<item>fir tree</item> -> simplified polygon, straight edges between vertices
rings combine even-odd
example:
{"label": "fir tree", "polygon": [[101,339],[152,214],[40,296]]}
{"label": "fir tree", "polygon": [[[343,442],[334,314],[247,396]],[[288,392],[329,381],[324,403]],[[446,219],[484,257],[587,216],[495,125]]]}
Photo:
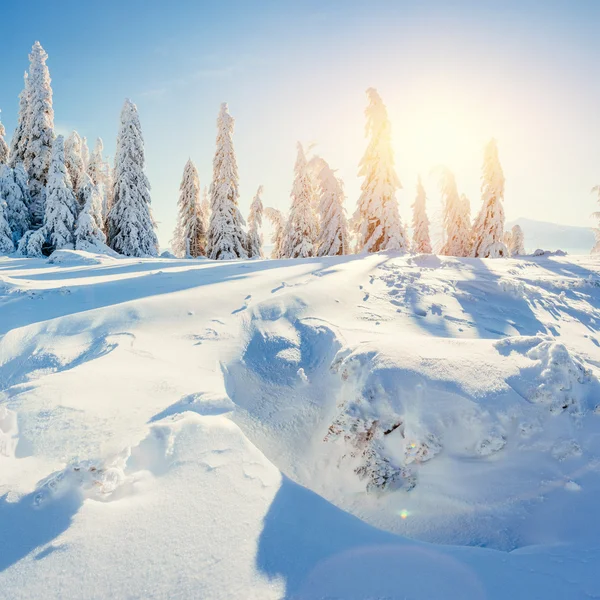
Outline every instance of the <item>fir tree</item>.
{"label": "fir tree", "polygon": [[74,191],[77,197],[79,189],[83,176],[86,171],[82,155],[82,141],[77,131],[73,131],[66,139],[64,143],[65,157],[65,165],[69,173],[69,174]]}
{"label": "fir tree", "polygon": [[24,87],[19,96],[19,107],[18,122],[11,141],[10,156],[10,166],[14,168],[20,163],[24,163],[25,157],[25,149],[27,145],[27,129],[28,107],[29,90],[28,73],[24,72]]}
{"label": "fir tree", "polygon": [[269,219],[273,227],[273,231],[271,239],[273,247],[272,246],[271,258],[276,259],[285,258],[285,239],[286,219],[283,213],[275,208],[267,207],[264,211],[265,216]]}
{"label": "fir tree", "polygon": [[423,254],[432,254],[432,249],[429,228],[430,222],[426,210],[426,194],[419,175],[417,185],[417,192],[415,200],[412,206],[413,212],[413,218],[412,223],[413,233],[412,248],[413,252]]}
{"label": "fir tree", "polygon": [[6,132],[4,126],[0,119],[0,166],[8,163],[9,157],[9,148],[4,138]]}
{"label": "fir tree", "polygon": [[203,190],[203,196],[201,205],[201,209],[204,220],[204,227],[207,232],[209,227],[210,221],[210,204],[207,185]]}
{"label": "fir tree", "polygon": [[466,197],[459,195],[454,174],[448,169],[444,168],[441,173],[440,186],[443,204],[443,222],[445,233],[445,241],[440,253],[447,256],[469,257],[471,241],[470,205]]}
{"label": "fir tree", "polygon": [[30,67],[27,87],[28,88],[26,131],[25,135],[26,143],[24,154],[24,165],[29,175],[29,185],[32,202],[32,225],[37,228],[43,221],[45,197],[44,191],[48,178],[48,171],[50,163],[54,138],[54,114],[52,102],[52,92],[50,76],[46,61],[48,56],[40,44],[36,42],[33,47],[30,56]]}
{"label": "fir tree", "polygon": [[180,194],[178,204],[178,217],[172,245],[173,251],[176,256],[184,258],[189,257],[195,258],[206,254],[205,250],[206,238],[205,222],[200,201],[200,184],[197,170],[192,161],[188,160],[185,166],[180,187]]}
{"label": "fir tree", "polygon": [[297,146],[298,152],[294,170],[295,176],[291,194],[291,203],[289,216],[287,220],[284,238],[284,256],[290,258],[303,258],[316,256],[317,250],[316,242],[317,232],[317,222],[314,210],[316,192],[313,187],[312,180],[309,174],[307,160],[302,145],[298,141]]}
{"label": "fir tree", "polygon": [[[0,254],[9,254],[15,251],[12,232],[8,222],[6,202],[2,199],[2,195],[0,193]],[[7,167],[4,165],[0,165],[0,171]]]}
{"label": "fir tree", "polygon": [[248,219],[247,252],[249,258],[263,258],[263,253],[262,249],[263,239],[260,230],[262,226],[263,206],[261,198],[263,191],[262,184],[258,189],[250,207],[250,213]]}
{"label": "fir tree", "polygon": [[357,251],[372,252],[383,250],[406,250],[408,246],[404,229],[399,214],[395,192],[402,187],[395,171],[393,153],[391,145],[391,127],[386,108],[376,90],[370,87],[367,91],[369,105],[365,111],[367,119],[366,135],[371,137],[368,146],[359,166],[359,176],[365,177],[361,187],[362,192],[353,219],[353,227],[357,234]]}
{"label": "fir tree", "polygon": [[507,246],[510,256],[521,256],[525,254],[524,241],[524,235],[521,227],[516,223],[512,228],[509,237],[509,242]]}
{"label": "fir tree", "polygon": [[482,206],[473,228],[473,242],[471,254],[473,257],[488,258],[506,257],[508,253],[504,240],[504,226],[505,218],[503,205],[505,178],[499,161],[496,140],[492,139],[485,148],[484,157],[481,188],[482,192]]}
{"label": "fir tree", "polygon": [[344,205],[345,196],[342,182],[324,159],[320,158],[314,163],[318,165],[315,171],[319,189],[319,200],[318,205],[320,228],[317,240],[318,250],[318,256],[326,256],[345,255],[349,253],[349,238],[348,225]]}
{"label": "fir tree", "polygon": [[109,246],[116,251],[127,256],[156,256],[158,252],[158,241],[155,231],[156,226],[151,210],[150,185],[144,171],[145,160],[143,138],[137,108],[128,98],[124,104],[121,114],[115,159],[114,180],[114,202],[108,216],[108,236]]}
{"label": "fir tree", "polygon": [[83,162],[84,169],[87,173],[89,167],[90,157],[90,153],[87,138],[84,136],[81,140],[81,155]]}
{"label": "fir tree", "polygon": [[237,164],[233,144],[234,120],[228,113],[227,103],[223,103],[217,120],[217,127],[216,150],[213,162],[213,178],[210,191],[211,203],[211,212],[207,244],[207,256],[212,259],[225,259],[246,258],[247,254],[244,246],[245,236],[243,229],[245,222],[238,208],[238,201],[239,197]]}
{"label": "fir tree", "polygon": [[15,169],[11,169],[8,165],[0,165],[0,203],[5,202],[5,217],[12,234],[12,241],[16,246],[30,226],[28,203],[28,192],[26,176],[23,166],[20,163]]}
{"label": "fir tree", "polygon": [[63,136],[59,135],[53,144],[51,161],[48,174],[48,181],[45,192],[45,209],[44,220],[42,229],[45,242],[44,253],[48,254],[58,249],[73,248],[74,239],[73,234],[77,210],[77,203],[68,171],[65,164],[64,141]]}
{"label": "fir tree", "polygon": [[81,177],[78,195],[78,203],[81,208],[78,216],[74,234],[75,238],[75,249],[93,252],[103,252],[106,248],[106,238],[103,231],[102,206],[102,199],[99,186],[94,184],[90,176],[84,172]]}

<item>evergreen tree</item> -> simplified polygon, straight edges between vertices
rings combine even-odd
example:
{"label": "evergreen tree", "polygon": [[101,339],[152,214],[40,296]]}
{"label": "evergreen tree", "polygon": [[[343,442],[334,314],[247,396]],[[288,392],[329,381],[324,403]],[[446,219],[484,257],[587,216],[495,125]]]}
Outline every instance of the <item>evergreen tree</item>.
{"label": "evergreen tree", "polygon": [[11,169],[8,165],[0,165],[0,203],[5,203],[5,217],[12,234],[12,241],[16,245],[30,227],[28,203],[28,191],[26,181],[26,174],[21,163],[15,169]]}
{"label": "evergreen tree", "polygon": [[121,114],[115,159],[114,180],[114,202],[108,216],[108,236],[109,246],[116,251],[127,256],[156,256],[158,252],[158,241],[155,231],[156,226],[151,210],[150,185],[144,171],[145,160],[143,138],[137,108],[128,98],[124,104]]}
{"label": "evergreen tree", "polygon": [[421,254],[432,254],[432,249],[429,228],[430,222],[426,210],[426,194],[419,175],[417,185],[417,192],[415,200],[412,206],[413,212],[412,229],[413,227],[413,252]]}
{"label": "evergreen tree", "polygon": [[90,157],[90,153],[87,138],[84,136],[81,141],[81,155],[83,162],[84,169],[87,173],[89,167]]}
{"label": "evergreen tree", "polygon": [[275,208],[267,207],[264,211],[265,216],[269,219],[273,227],[273,231],[271,239],[273,247],[272,246],[271,258],[276,259],[285,258],[285,239],[286,219],[283,213]]}
{"label": "evergreen tree", "polygon": [[319,166],[315,170],[319,188],[319,200],[318,205],[320,228],[317,240],[318,250],[318,256],[326,256],[345,255],[349,253],[349,238],[348,225],[344,205],[345,198],[342,181],[338,178],[325,160],[319,157],[315,164]]}
{"label": "evergreen tree", "polygon": [[317,234],[317,220],[314,212],[315,198],[316,193],[313,187],[312,180],[309,174],[307,160],[302,146],[299,141],[297,145],[298,152],[294,170],[295,176],[291,194],[291,205],[284,236],[284,256],[290,258],[303,258],[316,256],[317,252],[316,240]]}
{"label": "evergreen tree", "polygon": [[106,248],[106,238],[103,231],[102,206],[102,199],[99,186],[94,184],[90,176],[84,172],[81,177],[78,195],[78,203],[81,208],[77,220],[75,231],[75,249],[93,252],[103,252]]}
{"label": "evergreen tree", "polygon": [[108,214],[112,206],[113,189],[112,170],[108,162],[103,159],[103,142],[101,138],[97,138],[95,145],[90,158],[87,170],[93,183],[98,187],[101,197],[103,228],[106,233],[106,223]]}
{"label": "evergreen tree", "polygon": [[64,143],[65,157],[65,165],[68,171],[76,198],[78,195],[79,189],[83,176],[86,171],[82,154],[82,141],[77,131],[73,131],[66,139]]}
{"label": "evergreen tree", "polygon": [[210,221],[210,204],[209,200],[208,189],[206,185],[203,190],[203,196],[201,206],[201,210],[204,220],[204,227],[207,232],[209,227]]}
{"label": "evergreen tree", "polygon": [[262,249],[263,239],[260,230],[262,226],[263,206],[261,198],[263,191],[262,184],[258,189],[250,207],[250,213],[248,219],[247,252],[249,258],[263,258],[263,253]]}
{"label": "evergreen tree", "polygon": [[217,122],[216,152],[213,162],[213,179],[210,190],[211,202],[211,213],[208,233],[207,254],[210,259],[225,259],[246,258],[247,254],[244,246],[245,236],[243,228],[245,222],[238,208],[238,201],[239,197],[237,164],[233,144],[234,120],[229,114],[227,104],[222,103]]}
{"label": "evergreen tree", "polygon": [[6,132],[4,126],[0,119],[0,166],[8,163],[9,157],[9,148],[4,138]]}
{"label": "evergreen tree", "polygon": [[473,228],[473,242],[471,254],[473,257],[488,258],[506,257],[508,253],[504,240],[504,226],[505,218],[503,205],[505,178],[499,161],[496,140],[492,139],[485,148],[484,157],[481,188],[482,192],[482,206]]}
{"label": "evergreen tree", "polygon": [[48,181],[45,192],[45,209],[44,220],[42,229],[45,241],[44,253],[48,254],[58,249],[73,248],[74,239],[73,234],[76,219],[77,203],[68,171],[65,164],[64,141],[63,136],[59,135],[54,142],[52,149],[52,155],[48,175]]}
{"label": "evergreen tree", "polygon": [[353,226],[357,234],[357,251],[372,252],[383,250],[407,250],[408,245],[404,229],[399,214],[395,192],[402,187],[395,171],[393,153],[391,145],[391,127],[386,108],[376,90],[370,87],[367,91],[369,105],[365,111],[367,119],[366,134],[370,139],[368,146],[359,166],[359,176],[365,177],[361,187],[362,192],[353,219]]}
{"label": "evergreen tree", "polygon": [[28,73],[24,72],[24,87],[19,96],[19,107],[18,122],[11,141],[10,156],[10,166],[14,168],[19,164],[24,162],[25,149],[27,145],[27,129],[28,107],[29,90]]}
{"label": "evergreen tree", "polygon": [[197,170],[192,161],[188,160],[185,166],[180,187],[180,194],[178,204],[178,219],[172,243],[173,252],[176,256],[184,258],[189,257],[195,258],[206,254],[205,250],[206,238],[205,222],[200,201],[200,184]]}
{"label": "evergreen tree", "polygon": [[509,237],[509,242],[507,246],[510,256],[520,256],[525,254],[524,241],[524,235],[521,227],[516,223],[512,228]]}
{"label": "evergreen tree", "polygon": [[52,102],[52,92],[50,76],[46,61],[48,56],[40,44],[36,42],[33,47],[30,56],[30,67],[27,87],[29,91],[27,100],[26,143],[24,154],[24,165],[29,175],[29,185],[32,202],[32,225],[37,228],[43,221],[45,200],[44,191],[48,178],[48,171],[50,163],[54,138],[54,114]]}
{"label": "evergreen tree", "polygon": [[440,186],[443,204],[443,222],[445,233],[445,241],[441,250],[441,255],[463,257],[469,256],[471,240],[470,204],[464,195],[459,196],[454,175],[449,169],[444,168],[441,173]]}
{"label": "evergreen tree", "polygon": [[[12,232],[8,221],[7,208],[6,202],[3,200],[0,187],[0,254],[9,254],[15,251]],[[6,165],[0,165],[0,177],[2,176],[1,172],[6,168]],[[1,178],[0,180],[0,186],[1,184]]]}

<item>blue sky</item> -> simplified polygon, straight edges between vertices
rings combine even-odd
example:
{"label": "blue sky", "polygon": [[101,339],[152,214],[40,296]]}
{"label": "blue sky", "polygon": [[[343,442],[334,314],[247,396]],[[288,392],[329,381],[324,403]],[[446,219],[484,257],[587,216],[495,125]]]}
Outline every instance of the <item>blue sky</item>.
{"label": "blue sky", "polygon": [[363,113],[366,87],[376,87],[387,104],[392,123],[398,173],[405,188],[398,194],[403,218],[408,219],[418,172],[424,176],[433,216],[439,215],[439,196],[431,169],[442,162],[454,169],[460,190],[470,198],[475,213],[479,206],[479,177],[483,143],[496,136],[507,181],[505,208],[509,218],[522,216],[575,225],[591,225],[590,213],[597,208],[589,189],[600,181],[600,78],[598,74],[600,2],[372,1],[153,2],[19,2],[7,0],[1,11],[0,106],[9,139],[14,127],[27,56],[33,42],[39,39],[48,53],[53,88],[56,127],[61,134],[75,128],[91,142],[100,135],[112,156],[123,98],[130,97],[138,106],[146,143],[147,166],[161,243],[167,245],[174,225],[179,182],[188,156],[198,165],[202,186],[210,182],[216,118],[220,102],[227,101],[236,120],[235,140],[240,176],[241,205],[244,214],[259,183],[265,185],[264,204],[284,209],[288,207],[297,139],[310,145],[336,168],[346,184],[348,212],[352,213],[359,193],[357,166],[365,146]]}

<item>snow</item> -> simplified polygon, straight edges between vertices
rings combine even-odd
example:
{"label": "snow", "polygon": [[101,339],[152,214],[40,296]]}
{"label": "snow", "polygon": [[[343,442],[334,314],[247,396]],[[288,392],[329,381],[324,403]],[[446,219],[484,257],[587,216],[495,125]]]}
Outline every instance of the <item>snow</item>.
{"label": "snow", "polygon": [[600,595],[597,505],[600,440],[600,262],[597,257],[547,256],[494,260],[385,253],[290,260],[220,261],[124,257],[60,249],[48,259],[0,258],[0,593],[7,598],[255,598],[582,599]]}

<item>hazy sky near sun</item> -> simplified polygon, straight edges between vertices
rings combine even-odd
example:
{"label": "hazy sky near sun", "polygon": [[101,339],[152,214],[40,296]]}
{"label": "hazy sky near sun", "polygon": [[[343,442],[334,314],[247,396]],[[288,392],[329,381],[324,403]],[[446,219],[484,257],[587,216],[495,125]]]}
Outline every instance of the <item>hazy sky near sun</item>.
{"label": "hazy sky near sun", "polygon": [[398,194],[401,214],[408,221],[418,172],[423,175],[434,219],[439,213],[437,179],[430,170],[443,163],[455,171],[459,188],[471,199],[474,215],[480,206],[479,181],[483,144],[496,136],[507,182],[505,204],[508,219],[522,216],[572,225],[593,225],[589,214],[598,208],[589,188],[600,182],[600,35],[600,1],[506,0],[502,2],[446,0],[232,1],[228,2],[180,1],[27,2],[4,0],[0,17],[0,107],[9,140],[15,125],[23,72],[28,66],[27,56],[35,39],[46,48],[54,93],[55,125],[60,134],[76,129],[92,143],[97,136],[103,137],[108,154],[113,154],[120,110],[126,96],[138,105],[146,146],[147,168],[161,244],[167,246],[174,226],[179,185],[185,161],[191,156],[198,168],[202,186],[210,184],[218,108],[226,100],[236,121],[235,142],[240,178],[241,208],[245,215],[258,184],[264,184],[264,203],[284,210],[288,208],[297,140],[314,147],[344,179],[349,215],[353,212],[361,187],[356,170],[366,144],[364,133],[365,88],[377,87],[391,117],[397,170],[404,187]]}

